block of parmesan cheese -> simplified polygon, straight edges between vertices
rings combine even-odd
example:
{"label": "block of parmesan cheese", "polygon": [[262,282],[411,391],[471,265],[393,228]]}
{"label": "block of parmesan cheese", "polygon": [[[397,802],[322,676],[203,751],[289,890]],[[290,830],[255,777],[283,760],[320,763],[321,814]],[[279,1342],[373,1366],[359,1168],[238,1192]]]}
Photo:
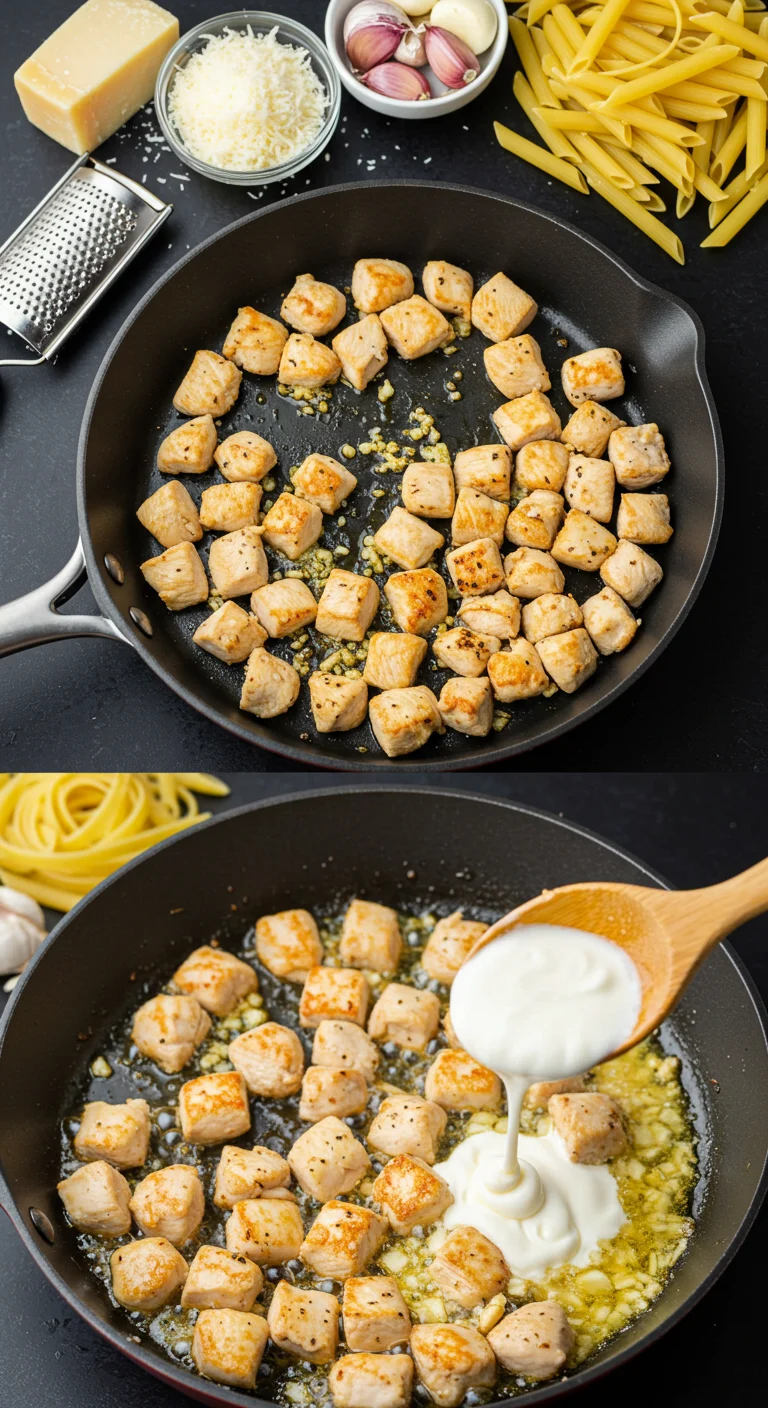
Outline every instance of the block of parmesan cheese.
{"label": "block of parmesan cheese", "polygon": [[179,36],[179,20],[151,0],[86,0],[17,70],[14,82],[27,118],[37,127],[77,155],[95,150],[151,98],[162,60]]}

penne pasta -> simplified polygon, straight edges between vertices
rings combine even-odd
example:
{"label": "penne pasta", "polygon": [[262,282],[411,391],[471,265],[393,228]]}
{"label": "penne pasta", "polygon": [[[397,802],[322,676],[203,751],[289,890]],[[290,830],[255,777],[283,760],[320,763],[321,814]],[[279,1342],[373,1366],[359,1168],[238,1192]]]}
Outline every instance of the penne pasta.
{"label": "penne pasta", "polygon": [[530,85],[539,103],[545,106],[556,105],[541,67],[541,62],[534,43],[525,25],[520,21],[510,18],[509,29],[524,71]]}
{"label": "penne pasta", "polygon": [[738,48],[732,44],[723,44],[688,56],[667,66],[660,70],[642,75],[625,83],[619,82],[605,101],[605,107],[624,106],[639,97],[664,90],[695,77],[703,72],[716,67],[725,59],[735,57],[738,53]]}
{"label": "penne pasta", "polygon": [[629,0],[608,0],[596,22],[585,36],[570,65],[569,72],[574,75],[588,68],[597,57],[611,32],[627,7]]}
{"label": "penne pasta", "polygon": [[689,16],[689,24],[719,36],[729,44],[753,54],[764,61],[768,62],[768,39],[744,25],[737,24],[723,15],[715,13],[697,14]]}
{"label": "penne pasta", "polygon": [[710,235],[701,242],[701,248],[722,247],[738,234],[768,200],[768,174],[765,174],[730,212],[717,225]]}
{"label": "penne pasta", "polygon": [[559,158],[499,123],[495,121],[494,128],[497,139],[502,147],[581,193],[587,194],[587,186],[581,171],[571,163]]}
{"label": "penne pasta", "polygon": [[582,171],[590,186],[624,215],[667,253],[681,265],[685,262],[682,244],[678,236],[660,221],[642,205],[635,201],[627,192],[620,190],[604,179],[598,171],[586,164]]}
{"label": "penne pasta", "polygon": [[747,112],[744,108],[732,125],[728,134],[711,164],[709,173],[713,180],[720,185],[726,179],[745,147],[747,134]]}
{"label": "penne pasta", "polygon": [[714,228],[724,217],[748,192],[768,170],[768,158],[750,182],[744,171],[740,172],[725,189],[725,200],[711,204],[709,208],[709,220],[710,228]]}
{"label": "penne pasta", "polygon": [[554,155],[564,160],[568,160],[577,165],[581,164],[582,159],[578,151],[564,134],[551,126],[549,119],[551,115],[560,113],[559,109],[537,107],[534,92],[521,72],[517,72],[513,81],[513,92],[534,127]]}

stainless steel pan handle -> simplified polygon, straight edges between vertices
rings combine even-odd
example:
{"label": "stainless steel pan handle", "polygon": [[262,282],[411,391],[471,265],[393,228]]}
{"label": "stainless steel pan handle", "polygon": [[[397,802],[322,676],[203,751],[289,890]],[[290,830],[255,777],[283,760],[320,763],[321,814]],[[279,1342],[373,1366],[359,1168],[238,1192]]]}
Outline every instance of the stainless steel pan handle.
{"label": "stainless steel pan handle", "polygon": [[11,654],[36,645],[66,638],[97,636],[124,643],[131,644],[111,620],[99,615],[61,615],[57,609],[69,600],[86,582],[87,572],[81,541],[78,540],[77,548],[67,564],[51,580],[16,600],[0,606],[0,656]]}

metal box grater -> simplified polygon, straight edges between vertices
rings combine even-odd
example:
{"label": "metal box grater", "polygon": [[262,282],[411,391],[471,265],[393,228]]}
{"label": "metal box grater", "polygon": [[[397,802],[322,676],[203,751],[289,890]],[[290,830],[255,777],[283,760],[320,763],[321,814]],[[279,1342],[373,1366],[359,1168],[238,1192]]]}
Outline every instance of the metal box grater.
{"label": "metal box grater", "polygon": [[0,365],[37,365],[52,358],[77,325],[169,215],[172,207],[135,182],[84,154],[77,160],[0,249],[0,322],[22,337],[38,355],[37,359],[0,359]]}

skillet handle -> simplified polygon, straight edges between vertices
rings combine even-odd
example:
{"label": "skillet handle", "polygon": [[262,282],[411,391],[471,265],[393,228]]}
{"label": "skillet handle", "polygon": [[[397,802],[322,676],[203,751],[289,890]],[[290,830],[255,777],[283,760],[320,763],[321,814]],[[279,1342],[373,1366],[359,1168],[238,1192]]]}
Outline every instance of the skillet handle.
{"label": "skillet handle", "polygon": [[58,608],[69,600],[86,582],[87,572],[81,541],[79,539],[76,549],[69,561],[51,580],[16,600],[0,606],[0,657],[41,644],[64,638],[96,636],[131,644],[109,618],[98,615],[59,615]]}

